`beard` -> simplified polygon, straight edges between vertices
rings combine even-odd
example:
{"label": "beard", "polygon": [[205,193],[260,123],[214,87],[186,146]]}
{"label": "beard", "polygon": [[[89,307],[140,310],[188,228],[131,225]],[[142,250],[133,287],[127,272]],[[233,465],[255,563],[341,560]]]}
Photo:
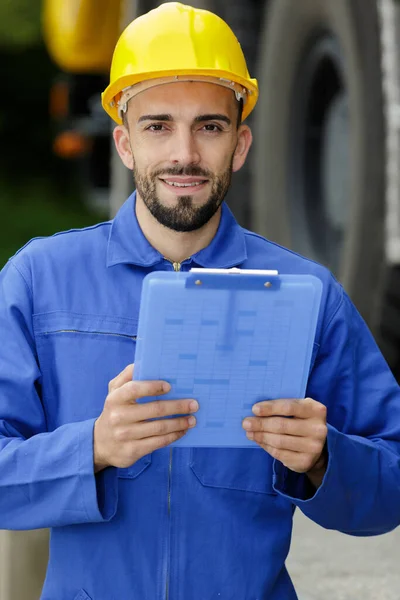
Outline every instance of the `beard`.
{"label": "beard", "polygon": [[[222,204],[230,186],[232,174],[233,155],[229,166],[221,175],[217,176],[211,172],[194,165],[183,167],[179,167],[155,171],[149,175],[141,174],[134,164],[133,171],[137,191],[151,214],[161,225],[178,232],[188,232],[200,229],[212,218]],[[177,196],[177,205],[172,207],[165,206],[158,197],[156,191],[156,182],[159,177],[169,176],[186,176],[203,177],[211,183],[211,193],[206,202],[199,207],[195,206],[191,195],[183,196]]]}

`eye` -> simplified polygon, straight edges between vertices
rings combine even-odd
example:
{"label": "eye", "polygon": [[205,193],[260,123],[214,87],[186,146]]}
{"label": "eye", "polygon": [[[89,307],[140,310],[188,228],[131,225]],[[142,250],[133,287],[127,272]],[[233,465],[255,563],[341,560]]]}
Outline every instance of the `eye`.
{"label": "eye", "polygon": [[160,132],[164,130],[164,125],[159,123],[155,124],[153,124],[149,125],[146,129],[146,131]]}
{"label": "eye", "polygon": [[215,124],[208,124],[204,125],[204,130],[212,133],[222,131],[222,128],[219,126]]}

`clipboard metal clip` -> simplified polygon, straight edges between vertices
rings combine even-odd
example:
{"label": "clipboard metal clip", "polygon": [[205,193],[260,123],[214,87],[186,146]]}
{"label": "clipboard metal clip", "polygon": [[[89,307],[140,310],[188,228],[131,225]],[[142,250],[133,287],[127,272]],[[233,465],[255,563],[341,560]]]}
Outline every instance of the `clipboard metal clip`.
{"label": "clipboard metal clip", "polygon": [[200,274],[205,273],[228,274],[236,274],[272,276],[276,276],[279,274],[277,270],[272,270],[250,269],[242,269],[235,267],[225,269],[223,268],[194,268],[190,269],[189,273],[198,273]]}
{"label": "clipboard metal clip", "polygon": [[185,285],[186,288],[221,289],[237,289],[252,290],[279,289],[280,285],[280,278],[277,270],[242,269],[235,267],[230,269],[198,268],[192,268],[188,273]]}

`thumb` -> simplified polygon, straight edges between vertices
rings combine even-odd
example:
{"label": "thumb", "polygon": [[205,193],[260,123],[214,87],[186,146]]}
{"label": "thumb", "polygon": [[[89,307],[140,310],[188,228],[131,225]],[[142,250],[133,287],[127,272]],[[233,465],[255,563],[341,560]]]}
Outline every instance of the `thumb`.
{"label": "thumb", "polygon": [[113,379],[109,382],[108,389],[109,393],[121,387],[126,383],[127,383],[133,379],[134,364],[133,363],[126,366],[123,371],[122,371]]}

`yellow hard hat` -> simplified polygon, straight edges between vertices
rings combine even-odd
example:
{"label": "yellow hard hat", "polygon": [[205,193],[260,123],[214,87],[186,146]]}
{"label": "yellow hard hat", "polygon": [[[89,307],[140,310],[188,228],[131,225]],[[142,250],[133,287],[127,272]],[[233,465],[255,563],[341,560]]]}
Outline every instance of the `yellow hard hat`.
{"label": "yellow hard hat", "polygon": [[102,95],[102,106],[116,123],[122,124],[121,111],[126,110],[126,102],[136,93],[154,85],[176,81],[209,81],[233,89],[237,97],[244,99],[242,121],[246,118],[254,108],[258,98],[258,87],[257,80],[250,77],[242,50],[238,41],[231,29],[220,17],[208,11],[187,6],[177,2],[168,2],[134,20],[121,35],[114,51],[110,76],[110,84]]}

